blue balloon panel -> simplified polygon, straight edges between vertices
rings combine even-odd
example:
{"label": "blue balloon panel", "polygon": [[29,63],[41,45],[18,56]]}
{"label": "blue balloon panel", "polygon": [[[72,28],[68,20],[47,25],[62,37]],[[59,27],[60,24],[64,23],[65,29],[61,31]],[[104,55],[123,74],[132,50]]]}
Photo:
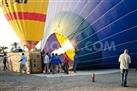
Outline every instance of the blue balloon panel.
{"label": "blue balloon panel", "polygon": [[61,34],[67,36],[69,40],[74,42],[74,46],[78,54],[79,59],[78,68],[81,69],[86,69],[94,67],[94,68],[105,67],[119,67],[118,58],[121,53],[123,53],[124,49],[128,49],[131,56],[132,62],[131,66],[133,67],[137,66],[137,13],[137,0],[53,0],[49,2],[49,6],[47,20],[44,38],[44,44],[43,49],[48,49],[46,44],[54,40],[51,40],[50,36],[56,32]]}

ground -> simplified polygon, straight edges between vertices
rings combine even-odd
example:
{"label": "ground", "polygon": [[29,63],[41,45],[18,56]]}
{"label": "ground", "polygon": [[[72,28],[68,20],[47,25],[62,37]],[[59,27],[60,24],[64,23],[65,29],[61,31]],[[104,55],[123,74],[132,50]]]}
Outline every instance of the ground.
{"label": "ground", "polygon": [[[137,91],[137,70],[133,69],[130,69],[128,77],[128,86],[130,87],[121,87],[120,74],[119,69],[96,70],[84,71],[79,71],[76,73],[71,73],[68,75],[62,73],[54,75],[50,74],[49,75],[41,74],[28,74],[30,75],[25,74],[21,75],[18,73],[11,72],[7,71],[2,71],[2,64],[0,64],[0,91]],[[96,75],[96,82],[92,82],[91,77],[91,76],[94,72]]]}
{"label": "ground", "polygon": [[[50,76],[44,74],[38,75],[39,74],[27,75],[21,75],[17,73],[9,72],[5,72],[1,71],[0,74],[0,91],[137,91],[137,71],[134,69],[133,69],[129,71],[128,80],[128,86],[130,87],[121,87],[120,82],[120,74],[119,72],[115,72],[109,73],[103,74],[103,73],[99,74],[101,71],[96,74],[96,82],[93,83],[91,80],[91,76],[90,74],[86,74],[88,71],[86,73],[82,72],[86,75],[80,75],[81,70],[76,73],[72,73],[68,76],[63,75],[61,74]],[[76,75],[71,75],[71,74],[75,74]],[[94,70],[94,72],[98,72],[96,71]],[[103,70],[104,73],[105,73],[104,71],[106,70]],[[63,76],[58,76],[61,75]]]}

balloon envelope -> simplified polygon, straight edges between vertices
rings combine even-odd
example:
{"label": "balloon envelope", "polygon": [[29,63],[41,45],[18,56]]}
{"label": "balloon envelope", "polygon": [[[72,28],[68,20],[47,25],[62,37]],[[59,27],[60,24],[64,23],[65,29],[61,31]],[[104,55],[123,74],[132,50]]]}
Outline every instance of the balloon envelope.
{"label": "balloon envelope", "polygon": [[40,41],[43,36],[45,23],[47,13],[48,5],[48,0],[1,0],[1,6],[5,16],[11,25],[18,36],[22,42],[24,46],[25,46],[30,50],[35,47],[36,44]]}
{"label": "balloon envelope", "polygon": [[[62,35],[66,36],[70,41],[74,41],[74,44],[73,44],[76,49],[79,60],[77,67],[79,69],[88,69],[93,67],[97,68],[104,67],[110,67],[110,68],[119,66],[118,62],[118,58],[121,53],[123,53],[123,49],[128,49],[132,59],[132,64],[129,66],[134,67],[136,67],[137,63],[136,61],[137,57],[137,49],[136,51],[137,47],[137,22],[136,18],[137,14],[137,0],[52,0],[52,2],[49,2],[48,13],[48,17],[46,27],[46,31],[44,39],[45,44],[44,42],[43,48],[46,52],[51,50],[52,47],[47,45],[49,44],[47,43],[51,43],[55,40],[58,48],[58,44],[61,45],[64,43],[58,41],[61,40],[57,37],[53,37],[51,36],[56,35],[56,31]],[[71,54],[70,52],[67,56],[69,57]]]}

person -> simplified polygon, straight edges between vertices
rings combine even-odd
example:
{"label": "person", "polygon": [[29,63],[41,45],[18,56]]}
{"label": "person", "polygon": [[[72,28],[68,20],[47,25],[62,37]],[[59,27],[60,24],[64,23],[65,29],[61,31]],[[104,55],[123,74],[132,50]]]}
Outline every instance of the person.
{"label": "person", "polygon": [[76,73],[76,70],[78,62],[78,58],[77,51],[74,56],[74,60],[73,69],[74,73]]}
{"label": "person", "polygon": [[54,53],[52,53],[51,60],[51,66],[52,74],[55,74],[55,68],[56,62],[55,61],[55,57]]}
{"label": "person", "polygon": [[45,66],[44,67],[45,73],[49,73],[50,71],[49,66],[50,62],[49,53],[46,53],[45,57],[44,58],[44,64]]}
{"label": "person", "polygon": [[55,63],[56,67],[55,65],[56,72],[59,72],[57,73],[61,72],[61,65],[62,63],[57,53],[55,55]]}
{"label": "person", "polygon": [[21,75],[23,72],[21,71],[26,71],[25,66],[27,59],[25,55],[24,54],[23,52],[20,60],[20,71]]}
{"label": "person", "polygon": [[64,61],[63,68],[65,73],[68,74],[69,74],[68,68],[70,66],[68,65],[69,61],[68,56],[67,58],[66,54],[64,54]]}
{"label": "person", "polygon": [[125,49],[123,54],[120,55],[119,59],[121,72],[121,81],[122,79],[121,85],[125,87],[129,87],[127,85],[127,78],[128,74],[129,64],[131,63],[131,59],[129,53],[128,55],[128,51],[129,50]]}
{"label": "person", "polygon": [[8,54],[4,53],[3,62],[3,66],[4,64],[3,69],[4,71],[8,69],[7,66],[7,55]]}

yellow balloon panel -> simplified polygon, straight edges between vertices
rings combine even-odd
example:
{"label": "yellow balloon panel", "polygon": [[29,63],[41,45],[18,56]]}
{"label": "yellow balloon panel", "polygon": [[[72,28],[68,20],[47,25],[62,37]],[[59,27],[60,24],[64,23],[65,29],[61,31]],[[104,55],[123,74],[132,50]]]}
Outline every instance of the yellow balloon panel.
{"label": "yellow balloon panel", "polygon": [[67,41],[67,37],[63,35],[60,33],[55,33],[57,38],[60,45],[63,46],[63,45],[65,41],[66,39]]}
{"label": "yellow balloon panel", "polygon": [[72,50],[68,50],[67,49],[66,54],[70,59],[72,61],[74,61],[75,49],[70,49]]}
{"label": "yellow balloon panel", "polygon": [[[10,23],[14,29],[14,30],[18,30],[16,32],[18,36],[19,34],[19,38],[22,40],[26,40],[31,41],[31,40],[35,41],[39,41],[42,36],[43,36],[43,35],[44,30],[43,32],[44,28],[43,26],[46,24],[43,22],[33,21],[25,20],[27,21],[21,20],[19,22],[18,28],[17,26],[16,28],[14,22],[18,22],[14,20],[12,21],[10,21]],[[26,31],[27,29],[27,33]]]}
{"label": "yellow balloon panel", "polygon": [[[67,37],[59,33],[55,33],[56,35],[56,37],[61,47],[62,47],[65,41],[69,40]],[[69,57],[71,61],[74,61],[75,49],[74,48],[72,49],[66,50],[66,52],[65,52],[68,57]]]}

